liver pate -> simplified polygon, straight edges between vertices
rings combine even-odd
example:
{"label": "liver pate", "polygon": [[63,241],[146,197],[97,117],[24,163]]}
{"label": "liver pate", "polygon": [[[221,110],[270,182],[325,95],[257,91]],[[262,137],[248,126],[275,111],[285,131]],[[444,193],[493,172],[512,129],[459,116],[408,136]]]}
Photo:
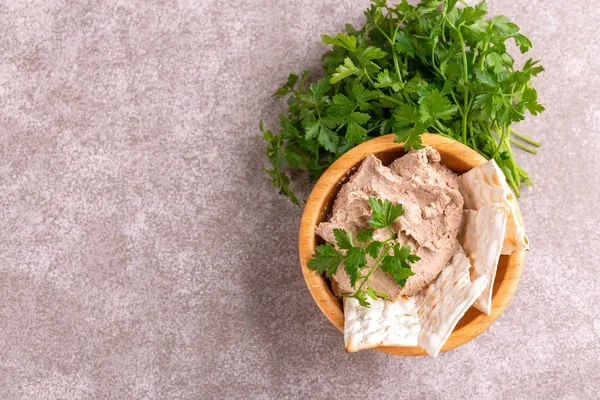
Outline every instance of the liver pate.
{"label": "liver pate", "polygon": [[[393,162],[389,167],[383,166],[380,160],[373,155],[366,158],[357,171],[341,189],[335,200],[331,218],[317,227],[317,234],[335,246],[333,228],[342,228],[356,235],[359,231],[368,227],[367,221],[372,217],[368,201],[369,196],[402,204],[405,213],[392,226],[402,244],[409,244],[413,250],[422,259],[411,266],[416,275],[409,277],[404,288],[400,287],[392,277],[378,269],[371,275],[371,286],[377,291],[387,293],[391,299],[396,299],[403,295],[414,295],[435,278],[448,262],[459,246],[457,238],[462,219],[463,199],[460,193],[457,175],[441,164],[439,153],[431,147],[418,150],[410,150],[407,154]],[[332,287],[336,295],[354,293],[348,276],[341,266],[332,278]],[[381,229],[375,231],[374,238],[378,240],[386,240],[390,233]],[[374,265],[375,260],[368,258],[368,266]]]}

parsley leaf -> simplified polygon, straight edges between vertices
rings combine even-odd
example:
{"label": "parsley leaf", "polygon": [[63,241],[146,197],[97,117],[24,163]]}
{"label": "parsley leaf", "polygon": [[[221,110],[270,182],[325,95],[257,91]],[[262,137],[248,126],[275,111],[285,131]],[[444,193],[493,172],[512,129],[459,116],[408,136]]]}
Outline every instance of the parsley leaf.
{"label": "parsley leaf", "polygon": [[455,139],[474,149],[488,159],[497,159],[500,154],[508,155],[502,161],[508,183],[518,196],[519,184],[531,184],[531,179],[514,157],[513,146],[534,154],[538,151],[520,142],[539,147],[538,142],[512,130],[511,124],[524,119],[527,114],[538,115],[544,111],[531,80],[545,69],[531,58],[519,70],[506,44],[513,41],[523,54],[532,47],[532,43],[511,20],[504,16],[488,17],[485,1],[472,6],[453,0],[428,0],[414,6],[405,1],[392,5],[386,0],[372,0],[372,5],[365,11],[366,23],[359,29],[347,24],[345,32],[334,35],[321,35],[322,42],[333,47],[322,57],[323,77],[309,84],[309,71],[301,75],[289,74],[285,82],[275,93],[275,97],[287,96],[288,111],[280,118],[280,131],[275,133],[261,126],[269,168],[264,168],[276,189],[297,204],[297,200],[290,188],[289,171],[306,171],[311,179],[315,179],[336,159],[351,148],[375,136],[393,133],[395,142],[403,142],[406,149],[423,147],[421,134],[428,132]]}
{"label": "parsley leaf", "polygon": [[[344,263],[344,270],[348,275],[355,293],[345,296],[357,299],[362,306],[369,307],[367,296],[373,299],[379,297],[386,298],[390,297],[385,293],[378,292],[370,286],[370,277],[380,266],[382,271],[390,274],[399,285],[404,286],[407,278],[413,275],[411,264],[421,259],[416,255],[411,253],[411,248],[407,245],[400,246],[397,234],[393,232],[391,226],[403,213],[403,208],[401,204],[394,205],[388,200],[382,200],[370,197],[369,202],[372,218],[369,222],[370,225],[387,229],[391,233],[391,237],[382,242],[373,239],[374,229],[364,229],[357,234],[357,241],[363,245],[355,246],[352,238],[352,234],[343,229],[334,228],[333,232],[337,246],[340,250],[347,250],[344,256],[330,244],[317,247],[316,252],[309,262],[308,267],[318,273],[324,273],[328,276],[335,274],[340,264]],[[374,260],[373,266],[369,266],[367,256]],[[392,251],[393,255],[388,254]]]}
{"label": "parsley leaf", "polygon": [[361,143],[365,141],[367,137],[367,131],[356,122],[354,121],[349,121],[347,131],[345,137],[348,141],[348,142],[352,144],[356,144]]}
{"label": "parsley leaf", "polygon": [[411,254],[411,247],[406,245],[401,247],[399,243],[395,243],[393,247],[394,256],[385,256],[382,263],[382,271],[392,274],[392,276],[400,286],[404,287],[407,278],[415,274],[414,273],[411,268],[411,264],[420,260],[418,256]]}
{"label": "parsley leaf", "polygon": [[353,246],[353,241],[351,235],[346,231],[342,229],[336,228],[334,228],[333,231],[337,246],[341,249],[347,249],[345,250],[351,249],[355,246]]}
{"label": "parsley leaf", "polygon": [[343,48],[352,52],[356,52],[356,44],[357,40],[355,36],[351,36],[339,33],[336,37],[331,37],[327,35],[321,35],[322,40],[324,44],[329,44],[337,46]]}
{"label": "parsley leaf", "polygon": [[404,142],[406,149],[414,148],[415,149],[420,149],[424,147],[420,135],[425,132],[426,129],[424,125],[417,124],[411,127],[397,128],[396,133],[394,141],[400,143]]}
{"label": "parsley leaf", "polygon": [[[403,208],[401,204],[394,205],[387,199],[383,201],[370,196],[369,201],[372,216],[369,225],[376,225],[386,229],[392,234],[385,242],[373,240],[374,229],[366,229],[359,232],[356,240],[363,245],[355,246],[352,238],[352,234],[343,229],[334,228],[333,232],[337,247],[342,250],[347,250],[344,256],[330,244],[317,247],[316,252],[309,262],[308,267],[318,273],[326,272],[327,277],[335,274],[340,264],[344,263],[344,270],[348,275],[355,293],[345,296],[357,299],[362,306],[369,307],[367,296],[376,299],[377,297],[388,298],[389,296],[385,293],[378,292],[370,286],[370,276],[381,266],[382,271],[390,274],[400,286],[404,286],[407,278],[413,275],[411,264],[421,259],[416,255],[411,253],[411,248],[407,245],[401,246],[398,240],[398,235],[392,231],[391,225],[403,214]],[[367,258],[373,259],[374,263],[370,267]],[[393,255],[388,254],[393,250]]]}
{"label": "parsley leaf", "polygon": [[308,263],[308,268],[315,271],[320,274],[325,272],[328,278],[335,274],[343,258],[343,257],[334,247],[329,244],[326,244],[316,247],[316,252]]}
{"label": "parsley leaf", "polygon": [[419,108],[421,116],[420,118],[421,122],[425,122],[438,119],[445,120],[451,119],[458,109],[458,106],[451,104],[449,99],[438,91],[438,89],[434,89],[421,99]]}
{"label": "parsley leaf", "polygon": [[369,240],[372,240],[373,236],[374,230],[370,229],[367,229],[360,231],[357,236],[357,240],[362,243],[363,242],[365,242]]}
{"label": "parsley leaf", "polygon": [[334,73],[329,81],[332,85],[350,76],[355,75],[362,76],[363,72],[357,67],[349,57],[344,58],[344,64],[337,67],[336,69],[336,73]]}
{"label": "parsley leaf", "polygon": [[414,106],[406,103],[401,105],[398,109],[396,109],[393,115],[394,119],[399,126],[408,126],[418,122],[420,118],[419,110]]}
{"label": "parsley leaf", "polygon": [[395,49],[398,53],[408,55],[406,56],[415,57],[415,49],[412,42],[411,37],[407,32],[400,30],[396,35]]}
{"label": "parsley leaf", "polygon": [[372,90],[367,90],[361,83],[351,88],[350,96],[356,103],[361,111],[369,110],[370,106],[369,101],[379,98],[379,92]]}
{"label": "parsley leaf", "polygon": [[329,151],[334,153],[337,151],[337,147],[339,143],[339,138],[336,133],[327,127],[322,123],[321,124],[319,132],[318,139],[319,144]]}
{"label": "parsley leaf", "polygon": [[293,91],[294,87],[297,82],[299,78],[297,75],[293,74],[289,74],[286,84],[280,88],[275,92],[274,97],[281,97]]}
{"label": "parsley leaf", "polygon": [[334,95],[331,104],[328,109],[328,113],[331,115],[344,116],[349,115],[355,108],[356,104],[345,95],[340,93]]}
{"label": "parsley leaf", "polygon": [[357,299],[359,301],[359,305],[363,307],[368,307],[371,305],[370,304],[367,300],[367,294],[363,291],[357,291],[352,295],[346,297],[349,297]]}
{"label": "parsley leaf", "polygon": [[352,286],[355,286],[358,279],[359,279],[359,275],[358,271],[365,266],[367,262],[364,248],[354,247],[347,251],[346,258],[344,262],[346,274],[347,272],[350,277]]}
{"label": "parsley leaf", "polygon": [[377,241],[373,241],[371,242],[365,246],[365,252],[371,256],[372,258],[376,258],[384,244],[383,242]]}
{"label": "parsley leaf", "polygon": [[390,256],[386,256],[383,260],[382,265],[382,271],[390,274],[396,281],[401,287],[405,287],[406,279],[415,273],[409,268],[404,268],[402,261],[395,257]]}
{"label": "parsley leaf", "polygon": [[390,87],[395,92],[399,92],[402,88],[402,84],[394,73],[390,73],[387,69],[385,69],[377,75],[377,83],[374,83],[374,87],[379,88],[385,88]]}

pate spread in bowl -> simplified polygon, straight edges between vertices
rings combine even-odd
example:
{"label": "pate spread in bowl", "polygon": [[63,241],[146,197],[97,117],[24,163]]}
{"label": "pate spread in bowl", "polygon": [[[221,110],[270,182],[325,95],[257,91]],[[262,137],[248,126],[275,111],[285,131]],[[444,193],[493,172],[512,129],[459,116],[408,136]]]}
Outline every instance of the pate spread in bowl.
{"label": "pate spread in bowl", "polygon": [[[527,244],[516,199],[506,188],[500,171],[473,150],[453,140],[427,134],[422,136],[425,149],[404,153],[403,144],[393,142],[393,134],[370,140],[347,152],[326,171],[315,186],[307,202],[300,226],[299,245],[301,266],[308,287],[319,308],[337,328],[345,332],[346,351],[372,348],[398,355],[436,355],[465,343],[486,329],[503,311],[517,287]],[[386,254],[397,255],[401,248],[412,253],[410,268],[409,274],[399,276],[380,266],[382,259],[373,255],[365,257],[364,274],[350,276],[343,260],[337,268],[315,271],[310,259],[327,247],[341,257],[350,257],[347,248],[360,246],[356,239],[366,228],[370,240],[377,242]],[[399,217],[385,227],[373,223],[375,199],[383,206],[383,201],[401,207]],[[346,232],[352,245],[340,246],[340,232]],[[369,298],[357,294],[363,286],[369,289]]]}

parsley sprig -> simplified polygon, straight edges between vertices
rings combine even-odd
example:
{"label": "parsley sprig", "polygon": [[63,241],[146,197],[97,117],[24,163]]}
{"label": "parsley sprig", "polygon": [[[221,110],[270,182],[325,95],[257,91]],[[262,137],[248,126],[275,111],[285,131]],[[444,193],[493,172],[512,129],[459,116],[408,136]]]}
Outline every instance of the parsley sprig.
{"label": "parsley sprig", "polygon": [[426,0],[415,6],[404,0],[398,5],[388,5],[385,0],[374,0],[366,13],[366,24],[359,30],[346,24],[346,32],[334,36],[322,35],[323,42],[333,46],[322,58],[324,77],[311,84],[307,83],[309,71],[300,76],[290,74],[286,83],[275,93],[276,97],[288,96],[288,112],[280,116],[280,129],[277,135],[260,124],[263,137],[267,142],[267,155],[272,167],[266,171],[281,194],[289,196],[294,203],[299,204],[289,187],[290,181],[285,170],[306,170],[314,180],[336,159],[351,148],[375,136],[394,133],[396,142],[404,142],[407,148],[422,148],[421,133],[429,132],[455,139],[469,146],[487,158],[496,160],[518,197],[520,184],[532,184],[529,176],[516,162],[513,151],[516,147],[535,154],[540,143],[513,130],[512,123],[524,120],[526,111],[535,116],[545,109],[537,102],[537,93],[530,80],[544,70],[535,60],[528,59],[520,70],[515,67],[513,58],[507,51],[506,42],[512,40],[523,54],[531,48],[531,42],[505,15],[486,19],[487,11],[485,1],[473,6],[458,7],[457,0]]}
{"label": "parsley sprig", "polygon": [[[317,246],[316,252],[308,263],[308,267],[320,274],[325,273],[327,277],[333,276],[337,271],[339,267],[343,262],[345,272],[349,275],[351,284],[354,290],[353,294],[344,296],[357,299],[362,306],[369,307],[368,297],[374,299],[378,297],[389,298],[387,294],[374,290],[370,284],[370,279],[375,270],[380,267],[383,272],[390,274],[399,285],[404,287],[407,278],[414,275],[410,265],[421,259],[417,255],[413,254],[410,245],[400,245],[397,234],[392,230],[392,225],[396,219],[403,215],[404,210],[401,204],[394,205],[388,200],[382,201],[370,196],[369,201],[373,217],[367,222],[372,228],[359,231],[355,240],[352,234],[343,229],[334,228],[333,231],[337,246],[341,250],[345,250],[345,255],[329,243]],[[374,229],[385,229],[390,233],[390,237],[383,241],[373,240]],[[367,266],[367,257],[376,260],[372,267]]]}

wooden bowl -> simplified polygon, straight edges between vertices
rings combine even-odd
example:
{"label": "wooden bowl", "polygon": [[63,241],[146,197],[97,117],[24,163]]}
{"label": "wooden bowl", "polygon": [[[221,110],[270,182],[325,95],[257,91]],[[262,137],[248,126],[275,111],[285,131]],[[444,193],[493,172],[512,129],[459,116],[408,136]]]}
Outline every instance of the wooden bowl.
{"label": "wooden bowl", "polygon": [[[315,246],[322,240],[317,237],[315,231],[318,224],[326,219],[330,213],[333,202],[338,191],[365,158],[372,153],[386,165],[404,154],[404,144],[393,142],[394,135],[390,134],[373,139],[361,144],[347,152],[328,168],[318,181],[312,191],[305,206],[300,225],[299,236],[299,255],[302,272],[309,290],[320,309],[333,325],[343,332],[344,320],[342,303],[333,293],[326,278],[309,269],[307,265],[315,250]],[[518,285],[524,261],[524,251],[515,252],[508,256],[501,256],[493,288],[492,313],[488,316],[471,307],[460,321],[441,351],[445,352],[466,343],[487,329],[508,305]],[[423,144],[433,147],[440,153],[442,163],[457,173],[463,173],[476,166],[483,164],[486,160],[475,151],[456,141],[434,134],[422,134]],[[409,356],[426,354],[420,347],[382,347],[375,350],[397,355]],[[517,204],[516,206],[519,220],[521,215]]]}

